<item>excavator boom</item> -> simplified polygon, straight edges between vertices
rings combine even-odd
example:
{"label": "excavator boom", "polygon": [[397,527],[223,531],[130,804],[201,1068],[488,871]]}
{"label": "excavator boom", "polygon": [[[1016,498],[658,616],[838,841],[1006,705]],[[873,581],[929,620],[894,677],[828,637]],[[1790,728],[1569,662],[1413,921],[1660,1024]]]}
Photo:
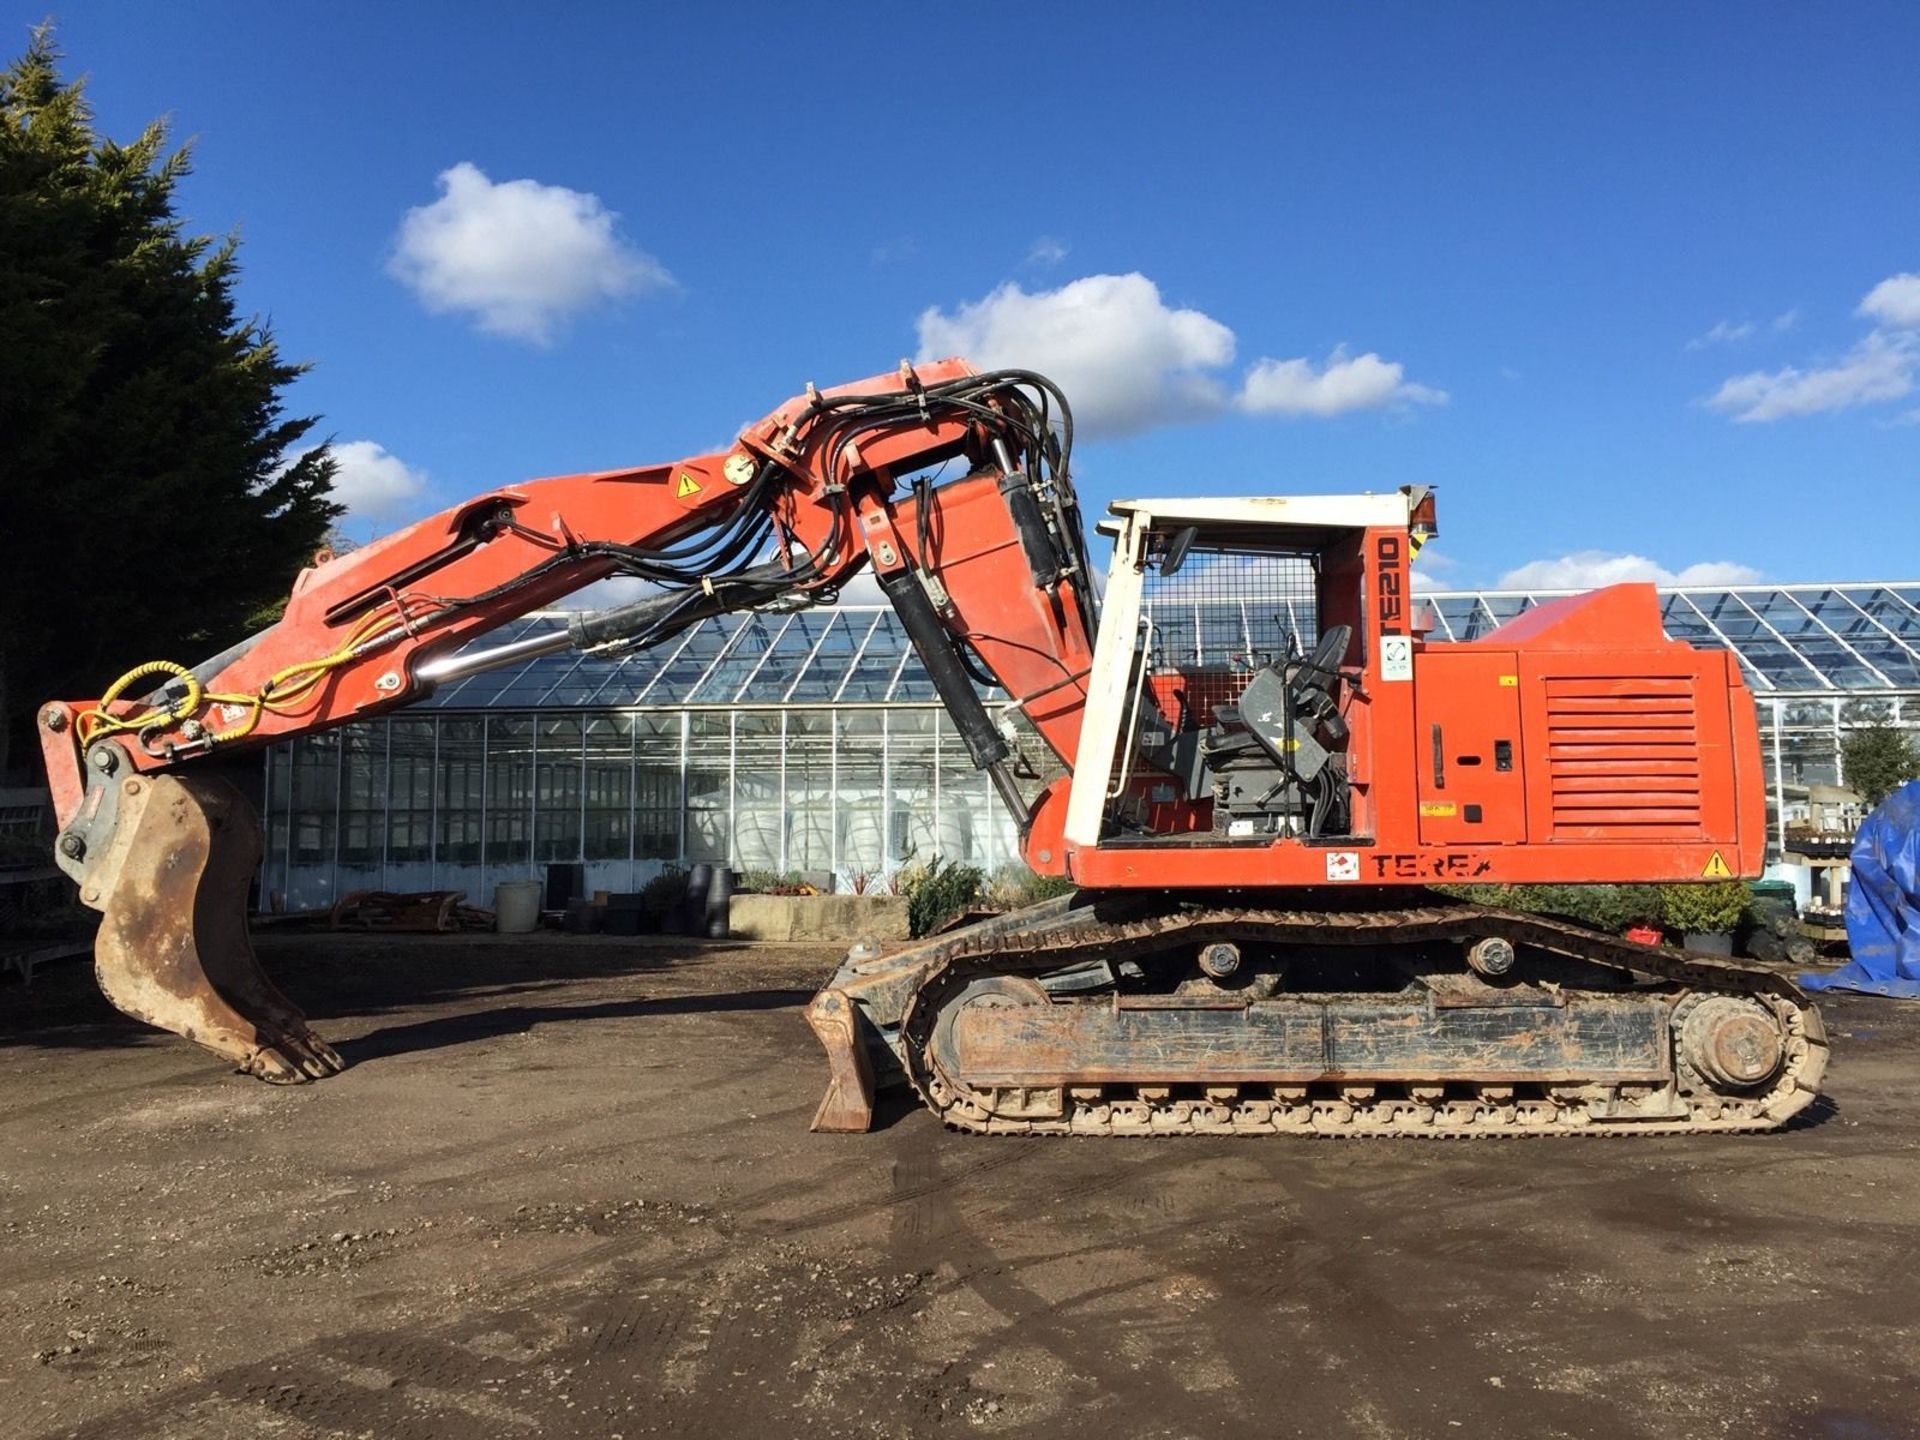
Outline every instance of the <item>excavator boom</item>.
{"label": "excavator boom", "polygon": [[[246,937],[244,897],[261,848],[252,808],[208,761],[379,714],[422,698],[438,683],[551,648],[618,650],[657,644],[714,613],[830,602],[845,579],[869,564],[900,609],[977,761],[1017,805],[1005,741],[988,718],[950,634],[953,606],[914,558],[936,542],[946,571],[1006,595],[986,632],[967,641],[1018,683],[1032,673],[1043,730],[1068,747],[1090,653],[1093,597],[1066,460],[1072,438],[1064,399],[1040,376],[979,373],[950,359],[795,398],[744,430],[729,450],[661,465],[536,480],[481,495],[343,556],[323,555],[298,578],[279,622],[196,667],[160,661],[131,670],[97,699],[47,703],[37,716],[58,823],[56,858],[103,917],[95,963],[102,990],[124,1011],[197,1041],[263,1079],[290,1083],[335,1072],[341,1061],[258,969]],[[640,580],[649,593],[532,643],[472,650],[488,631],[610,575]],[[968,475],[936,498],[916,474],[959,459]],[[1046,584],[1033,583],[1030,556],[1046,571]]]}

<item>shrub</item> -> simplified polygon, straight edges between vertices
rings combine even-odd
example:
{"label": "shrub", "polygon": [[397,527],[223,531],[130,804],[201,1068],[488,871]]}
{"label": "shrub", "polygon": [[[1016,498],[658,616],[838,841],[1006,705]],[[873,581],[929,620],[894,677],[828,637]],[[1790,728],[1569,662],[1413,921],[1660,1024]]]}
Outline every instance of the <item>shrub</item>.
{"label": "shrub", "polygon": [[1018,909],[1073,892],[1076,888],[1072,882],[1063,877],[1038,874],[1016,860],[994,871],[985,888],[986,900],[997,908]]}
{"label": "shrub", "polygon": [[764,869],[751,869],[739,873],[735,888],[737,892],[776,895],[811,895],[820,893],[817,887],[810,883],[801,872],[790,870],[782,873]]}
{"label": "shrub", "polygon": [[675,866],[669,866],[643,884],[640,892],[642,913],[658,918],[668,915],[681,905],[687,894],[688,873]]}
{"label": "shrub", "polygon": [[983,871],[976,866],[947,864],[936,856],[929,864],[914,863],[900,871],[897,880],[897,892],[907,899],[910,937],[917,938],[933,933],[940,925],[968,909],[979,897],[985,877]]}
{"label": "shrub", "polygon": [[1605,933],[1619,934],[1635,924],[1661,924],[1663,906],[1660,886],[1593,884],[1589,885],[1472,885],[1440,887],[1444,892],[1473,903],[1528,913],[1546,914],[1568,919]]}
{"label": "shrub", "polygon": [[1750,902],[1750,892],[1744,881],[1730,880],[1713,882],[1670,884],[1661,887],[1666,923],[1672,930],[1696,934],[1732,934]]}

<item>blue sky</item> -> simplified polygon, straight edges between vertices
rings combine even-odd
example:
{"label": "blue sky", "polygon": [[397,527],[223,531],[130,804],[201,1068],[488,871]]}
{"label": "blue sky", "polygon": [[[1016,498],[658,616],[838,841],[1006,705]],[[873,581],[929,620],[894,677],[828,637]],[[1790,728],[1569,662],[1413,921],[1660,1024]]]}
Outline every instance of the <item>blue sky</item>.
{"label": "blue sky", "polygon": [[[269,316],[286,354],[315,363],[295,396],[350,458],[363,533],[504,481],[708,451],[809,381],[836,384],[953,343],[1058,373],[1090,422],[1076,468],[1088,501],[1149,493],[1287,494],[1438,484],[1442,534],[1432,578],[1451,585],[1650,576],[1890,579],[1920,571],[1920,238],[1920,9],[1911,5],[1196,7],[811,7],[332,5],[143,7],[71,3],[54,11],[70,72],[87,74],[102,127],[122,139],[160,113],[196,145],[182,206],[196,229],[241,233],[245,304]],[[14,52],[41,8],[15,11]]]}

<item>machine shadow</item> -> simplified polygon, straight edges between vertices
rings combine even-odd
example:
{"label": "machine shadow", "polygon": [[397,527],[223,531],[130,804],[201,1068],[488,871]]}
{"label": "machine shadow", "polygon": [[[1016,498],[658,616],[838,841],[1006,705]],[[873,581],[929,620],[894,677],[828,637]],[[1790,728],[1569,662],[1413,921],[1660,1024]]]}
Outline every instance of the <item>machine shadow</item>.
{"label": "machine shadow", "polygon": [[375,1060],[457,1046],[527,1031],[538,1025],[674,1015],[792,1009],[798,1011],[812,998],[812,990],[774,989],[544,1006],[519,1004],[440,1016],[413,1023],[384,1026],[360,1036],[331,1042],[351,1069]]}
{"label": "machine shadow", "polygon": [[[770,979],[766,989],[750,988],[761,968],[747,964],[755,948],[745,942],[678,939],[664,941],[542,936],[520,943],[471,937],[395,936],[319,932],[302,935],[255,935],[262,969],[350,1063],[523,1030],[532,1025],[635,1015],[802,1008],[814,991],[795,987],[792,971]],[[0,987],[0,1051],[17,1048],[104,1050],[187,1043],[120,1013],[103,997],[87,960],[75,959],[41,968],[30,988],[8,977]],[[747,985],[684,995],[658,993],[658,984],[689,972],[737,965]],[[335,1020],[377,1017],[447,1005],[460,1005],[460,1012],[376,1029],[343,1041],[329,1033]],[[654,988],[651,996],[538,1004],[536,998],[581,982]],[[823,961],[818,979],[823,983],[833,966]]]}

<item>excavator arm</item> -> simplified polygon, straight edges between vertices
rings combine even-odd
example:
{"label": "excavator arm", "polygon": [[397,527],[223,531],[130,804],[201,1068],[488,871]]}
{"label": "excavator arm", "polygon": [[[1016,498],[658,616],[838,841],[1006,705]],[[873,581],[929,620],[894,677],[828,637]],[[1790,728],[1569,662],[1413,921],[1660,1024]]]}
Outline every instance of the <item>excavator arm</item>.
{"label": "excavator arm", "polygon": [[[706,617],[739,609],[823,604],[856,572],[871,564],[972,754],[1024,825],[1027,815],[1007,764],[1009,748],[978,698],[975,678],[1001,683],[1071,765],[1096,630],[1093,588],[1069,472],[1071,413],[1052,383],[1026,372],[975,373],[964,360],[945,360],[794,398],[743,431],[730,449],[669,464],[532,481],[479,496],[343,556],[324,555],[299,576],[279,622],[194,668],[160,661],[130,670],[96,699],[47,703],[37,716],[59,827],[55,857],[102,916],[95,967],[104,992],[123,1011],[194,1040],[263,1079],[292,1083],[337,1072],[342,1062],[259,970],[246,935],[245,893],[260,856],[259,826],[246,799],[207,761],[369,717],[420,700],[440,682],[562,648],[618,652],[657,644]],[[645,582],[642,597],[509,645],[475,646],[489,631],[589,584],[618,575]],[[925,472],[960,461],[962,477],[936,486]]]}

